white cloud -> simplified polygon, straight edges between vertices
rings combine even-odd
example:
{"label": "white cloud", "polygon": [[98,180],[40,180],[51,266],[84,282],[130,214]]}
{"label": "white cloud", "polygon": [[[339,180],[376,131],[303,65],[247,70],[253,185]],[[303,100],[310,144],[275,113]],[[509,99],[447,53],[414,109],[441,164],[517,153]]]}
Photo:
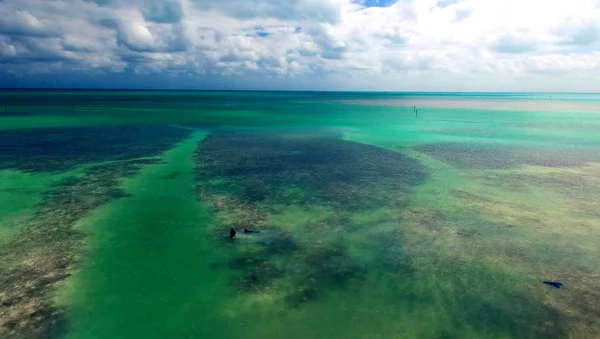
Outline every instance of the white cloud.
{"label": "white cloud", "polygon": [[8,35],[21,36],[51,37],[59,34],[57,25],[56,25],[51,21],[37,18],[26,10],[16,10],[7,16],[3,16],[0,20],[0,33]]}
{"label": "white cloud", "polygon": [[493,89],[516,90],[515,83],[529,89],[549,90],[549,81],[558,76],[566,80],[564,89],[585,88],[589,91],[600,91],[600,84],[594,80],[600,78],[600,7],[597,0],[548,1],[544,0],[401,0],[386,7],[365,7],[353,0],[94,0],[5,0],[0,3],[0,72],[34,74],[36,69],[60,73],[72,71],[130,76],[147,74],[188,76],[192,85],[194,77],[209,75],[226,79],[236,74],[239,87],[247,87],[249,81],[278,78],[278,84],[293,86],[298,78],[313,77],[315,87],[403,90],[454,89],[486,90]]}

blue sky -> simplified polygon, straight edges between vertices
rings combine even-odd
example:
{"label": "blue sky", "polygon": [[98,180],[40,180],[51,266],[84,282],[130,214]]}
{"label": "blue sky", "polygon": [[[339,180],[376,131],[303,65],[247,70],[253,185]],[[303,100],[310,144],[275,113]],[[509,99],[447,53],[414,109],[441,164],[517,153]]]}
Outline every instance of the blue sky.
{"label": "blue sky", "polygon": [[359,0],[354,2],[365,7],[387,7],[392,5],[398,0],[365,0],[361,1]]}
{"label": "blue sky", "polygon": [[0,87],[222,89],[457,91],[573,91],[600,92],[600,0],[547,1],[541,0],[241,0],[0,0]]}

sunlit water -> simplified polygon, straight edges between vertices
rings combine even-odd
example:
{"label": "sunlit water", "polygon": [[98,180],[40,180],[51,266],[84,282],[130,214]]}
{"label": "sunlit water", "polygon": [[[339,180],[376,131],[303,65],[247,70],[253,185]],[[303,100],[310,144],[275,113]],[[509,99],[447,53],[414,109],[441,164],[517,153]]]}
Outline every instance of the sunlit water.
{"label": "sunlit water", "polygon": [[[0,113],[0,256],[0,337],[121,338],[598,338],[600,331],[600,96],[589,94],[456,94],[207,92],[9,91],[0,93],[5,112]],[[561,290],[542,283],[546,280],[565,283]],[[235,239],[228,238],[231,227],[238,231]],[[243,233],[245,228],[261,233]]]}

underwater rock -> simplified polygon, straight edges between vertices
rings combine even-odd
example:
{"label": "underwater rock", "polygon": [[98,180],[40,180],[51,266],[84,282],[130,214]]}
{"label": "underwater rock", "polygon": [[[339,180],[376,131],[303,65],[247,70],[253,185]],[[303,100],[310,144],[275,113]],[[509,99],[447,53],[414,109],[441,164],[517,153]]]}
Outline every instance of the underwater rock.
{"label": "underwater rock", "polygon": [[563,285],[563,283],[554,281],[543,281],[544,284],[554,287],[558,289],[560,289]]}

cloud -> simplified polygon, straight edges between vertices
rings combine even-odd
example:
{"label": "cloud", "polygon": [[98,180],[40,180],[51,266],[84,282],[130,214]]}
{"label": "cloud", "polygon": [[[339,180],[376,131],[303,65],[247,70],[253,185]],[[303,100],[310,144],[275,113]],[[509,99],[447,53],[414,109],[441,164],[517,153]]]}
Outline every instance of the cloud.
{"label": "cloud", "polygon": [[179,23],[183,16],[183,12],[181,4],[178,0],[171,0],[159,1],[151,0],[149,1],[145,1],[142,10],[143,15],[145,20],[154,22],[159,23]]}
{"label": "cloud", "polygon": [[25,10],[17,10],[17,11],[0,16],[0,34],[15,36],[49,37],[56,36],[59,34],[58,27],[52,22],[48,20],[41,20]]}
{"label": "cloud", "polygon": [[388,54],[382,58],[382,62],[386,70],[391,71],[411,71],[415,70],[424,71],[432,69],[434,62],[434,57],[429,55],[410,55],[395,53],[393,54]]}
{"label": "cloud", "polygon": [[436,6],[442,8],[443,8],[456,4],[460,3],[463,0],[439,0],[441,1],[437,1]]}
{"label": "cloud", "polygon": [[66,35],[61,41],[62,46],[63,50],[67,51],[78,52],[83,52],[92,53],[100,51],[105,47],[103,44],[96,40],[89,40],[77,35]]}
{"label": "cloud", "polygon": [[455,13],[455,17],[454,21],[457,22],[459,22],[466,19],[473,14],[473,9],[471,8],[458,8]]}
{"label": "cloud", "polygon": [[[561,76],[574,88],[600,89],[600,84],[592,79],[600,78],[599,39],[600,6],[592,0],[550,1],[536,0],[403,0],[397,1],[313,0],[28,0],[0,0],[0,86],[40,83],[42,74],[69,75],[77,85],[87,77],[96,77],[98,83],[109,83],[115,86],[152,85],[134,78],[161,79],[159,83],[220,88],[234,84],[240,88],[279,86],[294,88],[303,85],[316,89],[394,89],[417,90],[438,89],[453,90],[473,86],[473,90],[497,89],[503,85],[513,91],[516,82],[525,88],[549,88],[552,77]],[[476,79],[486,79],[485,84]]]}
{"label": "cloud", "polygon": [[535,42],[529,41],[525,38],[514,34],[505,34],[492,44],[492,50],[501,53],[523,53],[531,51],[535,48]]}
{"label": "cloud", "polygon": [[600,27],[598,23],[592,22],[570,22],[565,24],[557,30],[557,35],[561,37],[562,41],[567,44],[580,45],[588,45],[593,43],[598,40],[599,36]]}
{"label": "cloud", "polygon": [[17,54],[16,46],[5,40],[7,40],[8,39],[4,39],[0,40],[0,60],[5,59],[14,58]]}
{"label": "cloud", "polygon": [[187,50],[188,45],[187,37],[184,28],[180,25],[176,24],[166,25],[152,25],[142,20],[121,20],[118,25],[117,32],[117,40],[119,44],[134,52],[183,52]]}
{"label": "cloud", "polygon": [[303,20],[321,22],[334,23],[338,22],[341,12],[339,6],[343,1],[327,0],[291,0],[287,1],[275,0],[231,0],[227,1],[217,0],[194,0],[197,8],[204,11],[213,11],[221,13],[225,15],[240,19],[257,19],[274,18],[282,20]]}
{"label": "cloud", "polygon": [[154,37],[144,22],[138,21],[128,21],[124,20],[118,24],[118,42],[122,44],[133,51],[152,51],[157,49],[157,43]]}
{"label": "cloud", "polygon": [[343,59],[347,50],[345,41],[337,36],[330,28],[328,25],[313,25],[306,30],[307,34],[309,34],[320,52],[321,58],[328,59],[338,60]]}
{"label": "cloud", "polygon": [[220,56],[219,61],[226,62],[233,62],[252,61],[256,61],[258,58],[257,54],[253,52],[249,51],[230,50],[227,54]]}
{"label": "cloud", "polygon": [[594,27],[587,26],[581,29],[574,33],[572,37],[570,42],[577,45],[585,45],[590,44],[598,40],[598,30]]}
{"label": "cloud", "polygon": [[597,72],[600,64],[600,52],[595,52],[585,55],[560,55],[538,56],[532,56],[528,58],[524,64],[528,71],[533,73],[545,75],[562,75],[562,76],[570,74],[577,77]]}

